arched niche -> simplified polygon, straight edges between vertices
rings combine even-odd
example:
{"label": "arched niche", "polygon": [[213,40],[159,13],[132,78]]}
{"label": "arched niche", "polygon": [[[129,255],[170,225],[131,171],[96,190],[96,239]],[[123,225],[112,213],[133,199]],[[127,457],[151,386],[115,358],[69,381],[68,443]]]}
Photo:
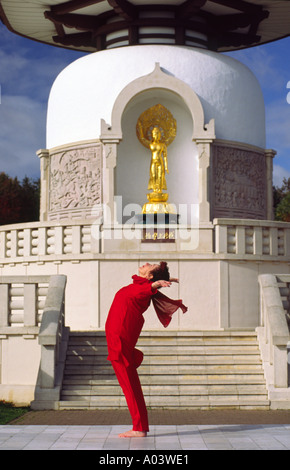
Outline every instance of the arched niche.
{"label": "arched niche", "polygon": [[[180,123],[180,141],[176,140],[169,149],[175,157],[173,168],[177,176],[172,196],[172,203],[179,204],[199,203],[199,207],[203,206],[201,212],[202,220],[206,222],[210,220],[210,214],[208,196],[208,172],[210,153],[210,144],[215,137],[214,132],[214,119],[205,125],[203,108],[197,95],[187,84],[173,76],[156,64],[154,71],[149,75],[136,79],[124,88],[115,101],[112,112],[111,125],[102,120],[100,138],[104,146],[104,171],[103,200],[108,209],[104,223],[121,222],[122,218],[116,212],[114,204],[114,197],[118,195],[118,185],[126,204],[133,202],[140,204],[145,202],[147,188],[150,155],[140,159],[140,165],[135,165],[134,151],[144,154],[145,149],[137,142],[135,127],[139,114],[147,108],[159,102],[178,114]],[[128,186],[136,183],[136,192],[128,190],[124,192],[125,180]],[[115,170],[117,162],[117,154],[119,166],[119,157],[123,156],[122,162],[119,169]],[[182,159],[178,158],[178,143],[181,151],[185,153]],[[186,184],[181,172],[184,172],[188,180]],[[183,193],[177,189],[179,185],[183,185]],[[133,148],[128,146],[134,141]],[[125,155],[130,153],[125,162]],[[141,202],[141,191],[144,196]],[[132,171],[130,175],[130,161]],[[194,166],[198,167],[194,172]],[[146,173],[140,177],[142,172]],[[192,167],[186,169],[188,165]],[[196,194],[196,184],[198,189]]]}
{"label": "arched niche", "polygon": [[146,196],[148,192],[149,171],[151,156],[151,152],[140,143],[136,134],[136,124],[141,113],[157,104],[161,104],[171,112],[177,123],[177,133],[173,142],[168,148],[168,162],[169,174],[166,174],[168,202],[176,206],[178,214],[182,213],[184,221],[189,223],[190,206],[198,206],[198,158],[197,145],[192,141],[193,125],[192,118],[188,109],[180,98],[168,90],[159,89],[145,91],[132,99],[129,105],[125,108],[122,118],[122,140],[118,146],[118,160],[115,170],[115,194],[122,197],[122,203],[123,209],[122,214],[118,213],[116,218],[120,222],[125,222],[127,217],[130,216],[130,210],[135,210],[140,213],[144,203],[148,202]]}

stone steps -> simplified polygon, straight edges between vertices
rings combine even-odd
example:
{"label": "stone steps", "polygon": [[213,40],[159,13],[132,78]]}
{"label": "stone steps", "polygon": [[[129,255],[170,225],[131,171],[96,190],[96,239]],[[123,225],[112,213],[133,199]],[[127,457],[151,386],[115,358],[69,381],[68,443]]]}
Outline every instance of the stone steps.
{"label": "stone steps", "polygon": [[[144,352],[144,360],[138,371],[147,406],[154,408],[194,408],[203,409],[218,408],[269,409],[269,404],[261,358],[255,332],[237,332],[211,331],[209,332],[146,332],[141,335],[137,347]],[[119,408],[126,407],[126,403],[110,363],[106,360],[107,356],[106,340],[103,332],[95,333],[71,333],[67,355],[59,409],[98,408]]]}

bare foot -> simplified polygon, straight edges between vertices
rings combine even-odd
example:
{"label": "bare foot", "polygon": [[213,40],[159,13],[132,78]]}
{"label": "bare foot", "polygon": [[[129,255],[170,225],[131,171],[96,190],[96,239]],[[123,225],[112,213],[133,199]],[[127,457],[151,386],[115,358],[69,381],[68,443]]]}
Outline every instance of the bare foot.
{"label": "bare foot", "polygon": [[125,438],[140,437],[146,437],[148,432],[138,431],[131,430],[121,434],[119,434],[120,439],[121,438]]}

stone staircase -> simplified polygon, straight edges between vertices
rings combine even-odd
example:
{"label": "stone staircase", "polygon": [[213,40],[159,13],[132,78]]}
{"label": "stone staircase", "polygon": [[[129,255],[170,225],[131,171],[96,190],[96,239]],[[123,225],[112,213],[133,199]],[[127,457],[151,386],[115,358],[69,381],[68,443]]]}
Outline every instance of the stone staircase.
{"label": "stone staircase", "polygon": [[[144,361],[138,370],[147,406],[153,408],[190,408],[200,409],[223,408],[254,409],[269,409],[268,396],[256,333],[252,331],[228,331],[170,332],[143,332],[136,346],[144,352]],[[63,383],[59,409],[101,409],[126,407],[126,403],[110,363],[106,360],[107,354],[106,340],[103,332],[89,333],[76,333],[71,333],[67,353]]]}

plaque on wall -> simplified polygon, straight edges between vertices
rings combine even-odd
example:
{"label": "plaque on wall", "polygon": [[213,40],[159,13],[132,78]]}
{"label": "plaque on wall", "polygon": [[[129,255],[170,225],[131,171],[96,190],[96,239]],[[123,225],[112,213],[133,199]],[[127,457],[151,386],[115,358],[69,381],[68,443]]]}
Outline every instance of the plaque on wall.
{"label": "plaque on wall", "polygon": [[175,241],[175,230],[169,227],[162,228],[157,226],[152,228],[150,226],[150,228],[145,226],[143,229],[143,234],[142,243],[174,243]]}
{"label": "plaque on wall", "polygon": [[91,211],[94,206],[101,206],[101,146],[99,146],[71,149],[51,155],[50,163],[49,206],[50,219],[56,218],[68,214],[73,217],[75,216],[88,217]]}

